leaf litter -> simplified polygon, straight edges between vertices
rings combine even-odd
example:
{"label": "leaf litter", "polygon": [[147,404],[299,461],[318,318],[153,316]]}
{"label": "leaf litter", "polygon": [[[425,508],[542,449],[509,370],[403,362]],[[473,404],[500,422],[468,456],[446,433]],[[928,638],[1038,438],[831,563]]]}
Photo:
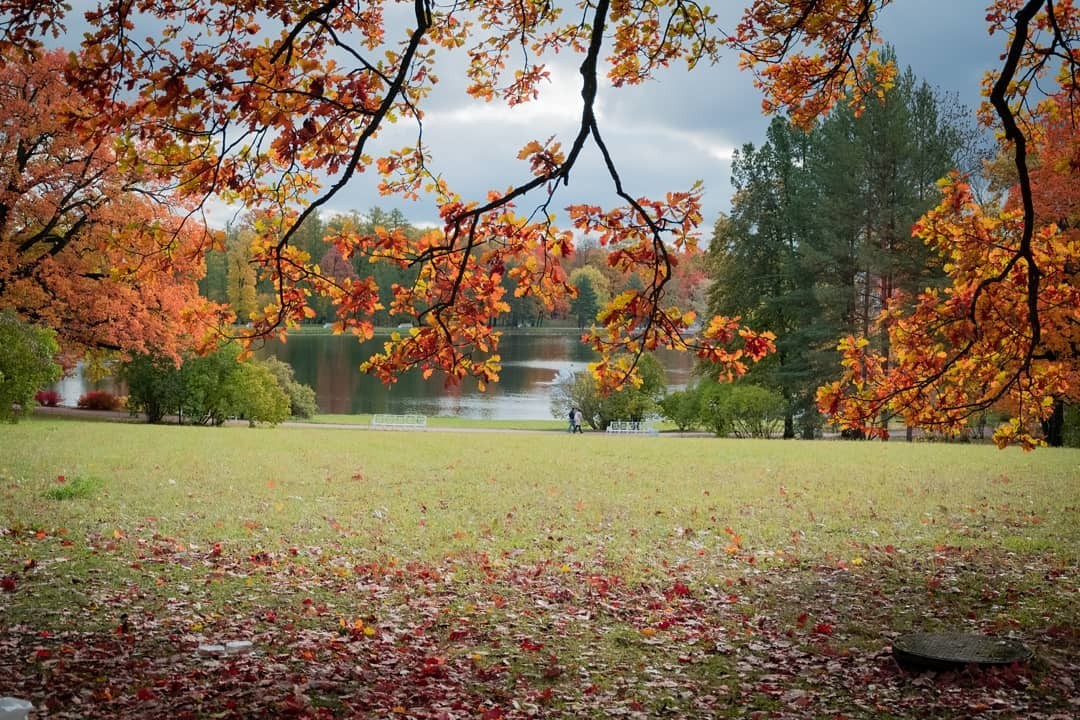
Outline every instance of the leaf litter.
{"label": "leaf litter", "polygon": [[[925,551],[851,541],[848,557],[800,558],[797,536],[784,551],[754,550],[732,529],[719,534],[718,551],[702,552],[691,530],[674,533],[688,552],[676,562],[668,551],[631,558],[611,557],[602,544],[541,559],[521,552],[463,552],[434,563],[383,557],[376,560],[339,540],[316,546],[249,551],[224,542],[205,546],[161,536],[148,525],[95,531],[78,543],[61,531],[14,528],[3,533],[0,602],[0,694],[31,699],[42,718],[452,718],[977,718],[1067,719],[1079,713],[1078,574],[1055,557],[941,546]],[[891,657],[891,640],[904,632],[937,628],[1004,635],[1027,643],[1037,654],[1030,666],[922,674],[902,671]],[[199,654],[199,646],[250,640],[252,652]],[[33,613],[37,598],[46,599],[49,613]]]}

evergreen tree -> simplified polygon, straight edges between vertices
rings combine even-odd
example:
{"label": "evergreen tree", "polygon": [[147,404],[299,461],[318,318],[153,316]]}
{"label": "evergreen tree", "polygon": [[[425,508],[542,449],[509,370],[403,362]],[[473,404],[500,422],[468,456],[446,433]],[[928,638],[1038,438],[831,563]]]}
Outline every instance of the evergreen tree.
{"label": "evergreen tree", "polygon": [[576,287],[579,295],[570,302],[570,313],[575,317],[579,329],[583,329],[591,325],[595,320],[600,306],[597,292],[594,286],[594,280],[586,273],[578,273],[576,277],[572,275],[571,281]]}
{"label": "evergreen tree", "polygon": [[779,391],[787,404],[784,437],[794,436],[796,418],[802,417],[804,434],[812,432],[816,415],[813,399],[816,388],[836,372],[836,339],[849,333],[871,334],[873,320],[888,303],[940,280],[940,270],[922,243],[911,237],[911,225],[936,200],[935,181],[947,173],[959,155],[963,133],[959,118],[943,109],[943,100],[908,70],[880,102],[868,101],[860,115],[843,103],[807,134],[779,119],[772,121],[764,146],[745,145],[733,159],[734,194],[731,215],[718,220],[709,252],[709,273],[714,282],[709,294],[709,312],[741,315],[750,326],[777,333],[777,354],[751,369],[751,380]]}
{"label": "evergreen tree", "polygon": [[736,189],[732,215],[718,220],[708,254],[709,271],[714,281],[709,294],[709,312],[741,316],[750,326],[775,332],[778,337],[775,356],[756,365],[752,371],[757,381],[778,391],[786,401],[785,438],[795,435],[795,416],[812,408],[812,388],[816,386],[807,350],[814,344],[808,334],[823,331],[814,322],[820,315],[813,289],[813,276],[807,273],[804,248],[812,244],[817,200],[805,166],[810,138],[779,118],[770,125],[767,142],[759,149],[748,143],[733,158],[733,183]]}

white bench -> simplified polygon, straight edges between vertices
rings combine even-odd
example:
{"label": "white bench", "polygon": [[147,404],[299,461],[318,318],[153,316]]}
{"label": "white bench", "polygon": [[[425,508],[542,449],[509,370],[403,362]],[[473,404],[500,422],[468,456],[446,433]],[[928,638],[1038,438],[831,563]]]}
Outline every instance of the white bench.
{"label": "white bench", "polygon": [[372,416],[371,425],[374,428],[422,429],[427,427],[427,418],[425,415],[413,414],[377,414]]}
{"label": "white bench", "polygon": [[658,435],[658,432],[651,421],[612,421],[607,427],[606,432],[613,434]]}

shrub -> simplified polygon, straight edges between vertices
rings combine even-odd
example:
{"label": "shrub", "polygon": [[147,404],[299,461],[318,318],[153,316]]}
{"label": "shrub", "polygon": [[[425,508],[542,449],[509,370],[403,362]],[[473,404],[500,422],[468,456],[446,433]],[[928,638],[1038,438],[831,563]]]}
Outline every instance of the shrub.
{"label": "shrub", "polygon": [[234,393],[232,403],[241,416],[247,419],[252,427],[259,421],[274,425],[288,419],[290,410],[290,398],[269,369],[259,363],[246,363],[238,366],[239,371],[232,380]]}
{"label": "shrub", "polygon": [[0,312],[0,421],[13,421],[17,419],[15,407],[19,407],[23,414],[30,412],[36,390],[55,381],[60,377],[61,368],[53,361],[59,349],[53,330],[28,325],[20,320],[10,311]]}
{"label": "shrub", "polygon": [[243,391],[238,386],[241,381],[242,366],[239,360],[241,349],[238,343],[229,343],[206,355],[186,358],[181,369],[180,378],[182,393],[181,411],[184,417],[196,424],[221,426],[228,418],[244,414],[245,409],[242,403]]}
{"label": "shrub", "polygon": [[737,437],[769,438],[778,432],[783,424],[785,406],[782,397],[777,393],[760,386],[739,384],[734,386],[730,399],[733,430]]}
{"label": "shrub", "polygon": [[57,390],[49,389],[51,390],[38,391],[35,395],[35,399],[39,405],[51,407],[57,407],[62,399]]}
{"label": "shrub", "polygon": [[315,391],[311,387],[296,381],[293,367],[275,356],[253,362],[268,369],[274,376],[280,386],[290,398],[290,415],[303,418],[313,418],[318,412],[318,408]]}
{"label": "shrub", "polygon": [[664,417],[674,423],[680,431],[696,428],[700,417],[700,408],[701,394],[691,389],[670,393],[658,402]]}
{"label": "shrub", "polygon": [[739,437],[770,438],[782,428],[785,410],[783,398],[777,393],[760,386],[749,384],[723,384],[707,382],[697,387],[702,396],[700,420],[719,436],[732,433]]}
{"label": "shrub", "polygon": [[119,399],[111,393],[106,391],[92,391],[80,396],[77,405],[80,409],[97,410],[105,410],[109,411],[116,410],[120,407]]}
{"label": "shrub", "polygon": [[180,369],[172,359],[146,354],[136,354],[121,367],[120,377],[128,386],[129,396],[126,404],[132,415],[141,412],[146,413],[149,424],[161,422],[166,415],[178,413],[183,394],[181,373]]}
{"label": "shrub", "polygon": [[697,385],[692,391],[699,396],[699,422],[719,437],[727,435],[730,431],[731,420],[728,405],[728,400],[732,388],[730,384],[706,380]]}

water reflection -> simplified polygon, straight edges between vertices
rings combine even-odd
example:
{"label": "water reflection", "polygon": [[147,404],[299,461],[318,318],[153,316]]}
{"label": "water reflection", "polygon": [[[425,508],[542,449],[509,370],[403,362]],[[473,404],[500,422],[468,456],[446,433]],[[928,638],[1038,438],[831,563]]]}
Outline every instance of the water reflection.
{"label": "water reflection", "polygon": [[[533,420],[551,419],[550,405],[553,387],[561,373],[569,374],[583,369],[595,359],[595,352],[582,344],[576,334],[505,334],[500,347],[503,363],[500,382],[480,392],[475,382],[467,379],[460,384],[447,386],[435,376],[425,381],[419,372],[405,373],[394,386],[387,387],[376,379],[360,372],[359,367],[373,352],[381,350],[384,337],[360,344],[353,336],[309,335],[291,336],[287,343],[271,342],[258,352],[259,356],[275,355],[294,367],[297,380],[315,389],[321,412],[336,414],[407,413],[480,419]],[[91,390],[104,390],[122,395],[127,391],[110,378],[91,383],[78,372],[56,384],[65,405],[74,406],[81,395]],[[659,356],[666,369],[669,391],[688,384],[693,363],[692,358],[682,353],[665,352]]]}
{"label": "water reflection", "polygon": [[[298,380],[315,388],[321,412],[339,414],[384,413],[419,413],[428,415],[488,419],[551,419],[550,406],[552,387],[560,374],[583,369],[596,357],[591,349],[581,344],[577,334],[506,334],[500,347],[504,365],[499,382],[481,393],[472,379],[449,387],[434,377],[425,381],[419,372],[406,373],[394,386],[386,387],[374,378],[359,372],[359,365],[373,352],[381,349],[382,338],[362,343],[349,336],[305,335],[290,337],[287,343],[270,343],[259,354],[273,354],[293,366]],[[661,358],[668,370],[669,389],[687,384],[693,359],[678,353],[669,353]]]}

